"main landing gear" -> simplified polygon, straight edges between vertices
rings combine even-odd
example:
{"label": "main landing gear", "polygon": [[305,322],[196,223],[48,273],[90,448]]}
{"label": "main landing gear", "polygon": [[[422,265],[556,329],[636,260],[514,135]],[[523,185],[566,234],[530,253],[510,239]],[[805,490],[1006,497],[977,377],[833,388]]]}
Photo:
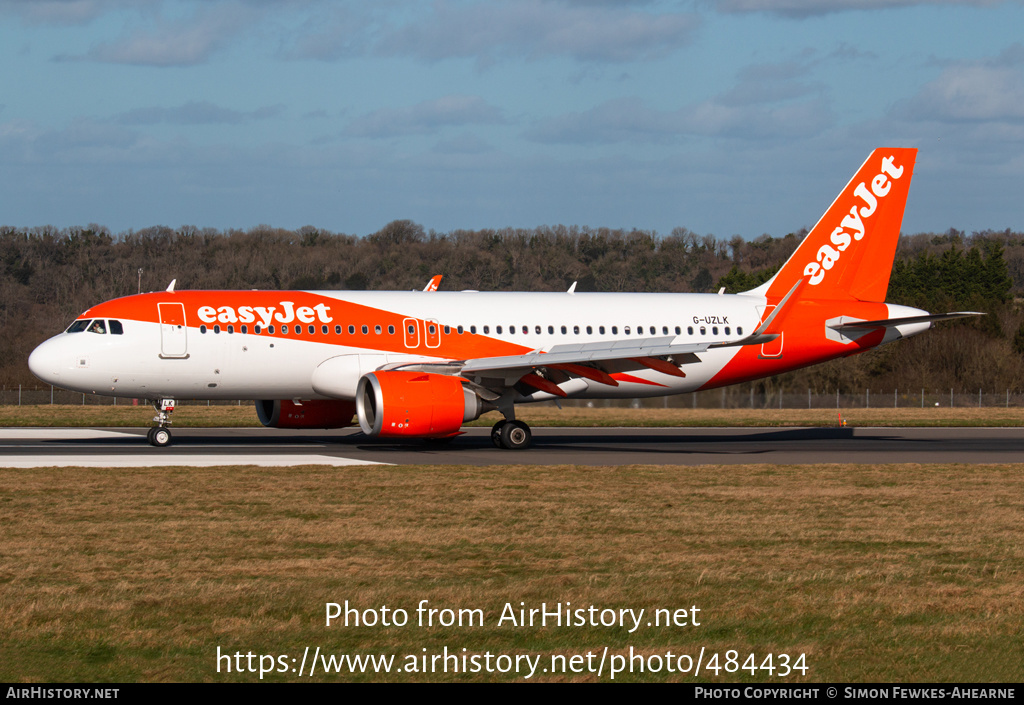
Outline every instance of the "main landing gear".
{"label": "main landing gear", "polygon": [[496,447],[511,450],[521,450],[530,446],[532,439],[532,434],[528,425],[522,421],[502,419],[493,426],[491,432],[491,442]]}
{"label": "main landing gear", "polygon": [[175,400],[171,399],[164,399],[153,402],[153,404],[158,414],[152,419],[158,425],[150,429],[147,434],[148,442],[152,445],[158,447],[165,447],[171,444],[172,438],[170,431],[167,426],[171,424],[171,415],[175,407]]}

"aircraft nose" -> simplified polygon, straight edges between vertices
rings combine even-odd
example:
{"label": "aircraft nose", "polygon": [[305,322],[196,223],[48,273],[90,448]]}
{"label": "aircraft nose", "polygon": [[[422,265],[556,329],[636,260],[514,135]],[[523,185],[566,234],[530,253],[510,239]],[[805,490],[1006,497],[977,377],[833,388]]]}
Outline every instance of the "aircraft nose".
{"label": "aircraft nose", "polygon": [[61,362],[60,346],[54,339],[50,339],[37,346],[29,356],[28,363],[30,371],[40,380],[49,384],[55,384],[60,380]]}

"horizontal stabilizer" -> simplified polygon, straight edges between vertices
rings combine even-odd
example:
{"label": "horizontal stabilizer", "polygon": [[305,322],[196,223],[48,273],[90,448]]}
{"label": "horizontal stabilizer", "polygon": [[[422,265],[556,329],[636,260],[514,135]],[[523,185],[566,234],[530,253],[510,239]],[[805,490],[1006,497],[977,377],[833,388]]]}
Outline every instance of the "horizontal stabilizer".
{"label": "horizontal stabilizer", "polygon": [[943,314],[935,314],[868,321],[854,321],[828,326],[838,331],[845,329],[866,329],[882,327],[886,328],[909,324],[926,323],[983,315],[987,314],[976,312],[952,312]]}

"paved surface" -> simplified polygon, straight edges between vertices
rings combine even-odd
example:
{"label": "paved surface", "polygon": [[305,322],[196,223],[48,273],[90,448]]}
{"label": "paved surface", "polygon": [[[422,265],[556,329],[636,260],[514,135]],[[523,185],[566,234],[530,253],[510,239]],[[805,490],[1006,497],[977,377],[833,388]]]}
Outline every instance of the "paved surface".
{"label": "paved surface", "polygon": [[1024,428],[846,428],[534,428],[534,447],[516,452],[496,449],[490,444],[488,428],[475,428],[448,443],[401,442],[367,438],[351,428],[336,432],[265,429],[174,429],[174,445],[161,449],[147,445],[144,429],[0,429],[0,467],[76,466],[257,465],[289,465],[312,464],[352,465],[376,463],[485,465],[514,463],[540,465],[569,464],[581,465],[770,463],[787,464],[832,463],[999,463],[1024,462]]}

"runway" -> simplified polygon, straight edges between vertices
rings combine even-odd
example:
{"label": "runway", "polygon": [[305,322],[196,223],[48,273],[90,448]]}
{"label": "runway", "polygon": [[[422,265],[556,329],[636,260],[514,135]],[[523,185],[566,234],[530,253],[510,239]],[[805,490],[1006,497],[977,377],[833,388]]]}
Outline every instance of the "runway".
{"label": "runway", "polygon": [[174,429],[174,443],[165,449],[148,446],[144,428],[106,429],[0,429],[0,467],[44,467],[55,466],[122,467],[256,465],[260,466],[402,464],[453,465],[620,465],[631,464],[686,465],[764,463],[789,464],[836,463],[878,464],[885,463],[1001,463],[1024,462],[1024,428],[742,428],[533,428],[534,447],[523,451],[500,450],[491,445],[488,428],[473,428],[447,443],[371,439],[350,428],[337,432],[242,428]]}

